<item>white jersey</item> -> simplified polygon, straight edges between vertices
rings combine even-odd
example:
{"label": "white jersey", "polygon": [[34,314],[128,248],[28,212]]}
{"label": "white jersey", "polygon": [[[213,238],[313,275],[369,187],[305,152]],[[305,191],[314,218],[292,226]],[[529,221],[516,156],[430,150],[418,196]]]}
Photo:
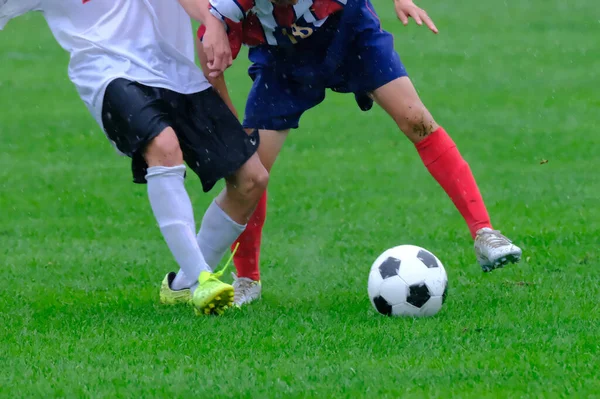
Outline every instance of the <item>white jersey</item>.
{"label": "white jersey", "polygon": [[184,94],[199,92],[211,87],[202,72],[195,64],[193,35],[190,17],[176,0],[0,0],[0,31],[13,18],[30,11],[41,11],[59,44],[70,53],[69,76],[84,101],[97,121],[102,126],[101,113],[104,94],[107,84],[116,78],[121,77],[150,86],[164,88]]}

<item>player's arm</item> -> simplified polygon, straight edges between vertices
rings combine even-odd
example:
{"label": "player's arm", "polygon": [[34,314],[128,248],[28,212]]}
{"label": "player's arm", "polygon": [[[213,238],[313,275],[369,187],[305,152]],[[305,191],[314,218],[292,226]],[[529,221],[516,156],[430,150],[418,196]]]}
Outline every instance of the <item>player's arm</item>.
{"label": "player's arm", "polygon": [[413,18],[418,25],[423,25],[423,23],[434,33],[438,33],[438,30],[434,23],[428,15],[426,11],[420,8],[413,3],[413,0],[394,0],[395,7],[397,15],[400,20],[405,26],[408,24],[409,18]]}
{"label": "player's arm", "polygon": [[[204,42],[207,30],[206,26],[201,25],[197,31],[196,40],[196,47],[200,64],[204,74],[223,100],[234,114],[237,118],[238,115],[229,95],[226,83],[223,74],[216,76],[211,75],[211,69],[209,65],[209,60],[205,50]],[[243,26],[242,22],[235,22],[229,19],[225,19],[228,40],[232,53],[232,59],[236,58],[241,48],[243,39]]]}
{"label": "player's arm", "polygon": [[179,2],[188,14],[192,18],[202,23],[206,28],[205,38],[203,42],[204,51],[207,58],[207,67],[210,69],[209,76],[216,77],[223,73],[225,69],[231,65],[233,60],[225,28],[224,17],[219,13],[214,10],[208,0],[179,0]]}
{"label": "player's arm", "polygon": [[238,114],[233,103],[229,94],[225,79],[225,77],[223,73],[215,77],[210,76],[210,69],[208,66],[208,58],[205,52],[200,38],[196,37],[196,46],[199,59],[201,67],[203,71],[209,82],[217,92],[221,98],[232,112],[238,119]]}
{"label": "player's arm", "polygon": [[223,73],[232,63],[233,59],[226,32],[226,21],[231,21],[234,23],[240,23],[246,16],[247,12],[251,10],[254,6],[254,0],[178,0],[182,6],[191,17],[200,21],[205,26],[206,30],[202,43],[208,61],[206,66],[210,69],[209,77],[216,77]]}

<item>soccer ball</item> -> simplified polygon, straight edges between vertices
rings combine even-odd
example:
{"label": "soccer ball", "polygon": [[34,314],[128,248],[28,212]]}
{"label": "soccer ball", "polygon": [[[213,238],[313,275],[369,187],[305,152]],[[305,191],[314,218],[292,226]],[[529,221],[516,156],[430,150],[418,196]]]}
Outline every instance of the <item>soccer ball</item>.
{"label": "soccer ball", "polygon": [[435,255],[425,249],[411,245],[402,245],[387,250],[376,259],[371,268],[368,281],[368,293],[372,304],[379,313],[390,316],[407,316],[418,317],[435,315],[441,308],[446,298],[447,292],[447,275],[443,265]]}

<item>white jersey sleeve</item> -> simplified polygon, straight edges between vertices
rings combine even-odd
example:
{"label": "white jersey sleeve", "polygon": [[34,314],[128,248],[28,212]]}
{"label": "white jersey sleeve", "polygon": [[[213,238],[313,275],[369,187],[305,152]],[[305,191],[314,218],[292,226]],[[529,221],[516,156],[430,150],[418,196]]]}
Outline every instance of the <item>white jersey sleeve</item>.
{"label": "white jersey sleeve", "polygon": [[209,0],[210,6],[210,12],[216,17],[222,20],[226,18],[236,23],[242,21],[245,17],[247,12],[252,8],[253,2],[246,0]]}
{"label": "white jersey sleeve", "polygon": [[2,30],[9,20],[24,14],[30,11],[35,11],[40,10],[40,0],[0,0],[0,30]]}

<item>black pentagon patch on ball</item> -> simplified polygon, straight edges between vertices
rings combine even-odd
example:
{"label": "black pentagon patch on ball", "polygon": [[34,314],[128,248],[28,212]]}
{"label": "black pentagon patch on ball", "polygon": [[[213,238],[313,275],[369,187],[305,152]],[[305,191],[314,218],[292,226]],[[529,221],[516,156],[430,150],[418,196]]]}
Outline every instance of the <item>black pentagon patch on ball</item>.
{"label": "black pentagon patch on ball", "polygon": [[401,262],[401,260],[392,257],[388,257],[385,261],[381,263],[379,267],[380,273],[383,279],[384,279],[398,275]]}
{"label": "black pentagon patch on ball", "polygon": [[392,307],[382,296],[378,296],[372,299],[378,312],[384,315],[389,316],[391,315],[392,311]]}
{"label": "black pentagon patch on ball", "polygon": [[418,254],[417,253],[417,258],[428,268],[435,268],[439,267],[439,265],[434,255],[429,252],[425,250],[420,250]]}
{"label": "black pentagon patch on ball", "polygon": [[430,299],[431,295],[427,286],[423,283],[419,284],[416,284],[409,287],[409,294],[407,298],[407,302],[415,307],[420,308]]}

